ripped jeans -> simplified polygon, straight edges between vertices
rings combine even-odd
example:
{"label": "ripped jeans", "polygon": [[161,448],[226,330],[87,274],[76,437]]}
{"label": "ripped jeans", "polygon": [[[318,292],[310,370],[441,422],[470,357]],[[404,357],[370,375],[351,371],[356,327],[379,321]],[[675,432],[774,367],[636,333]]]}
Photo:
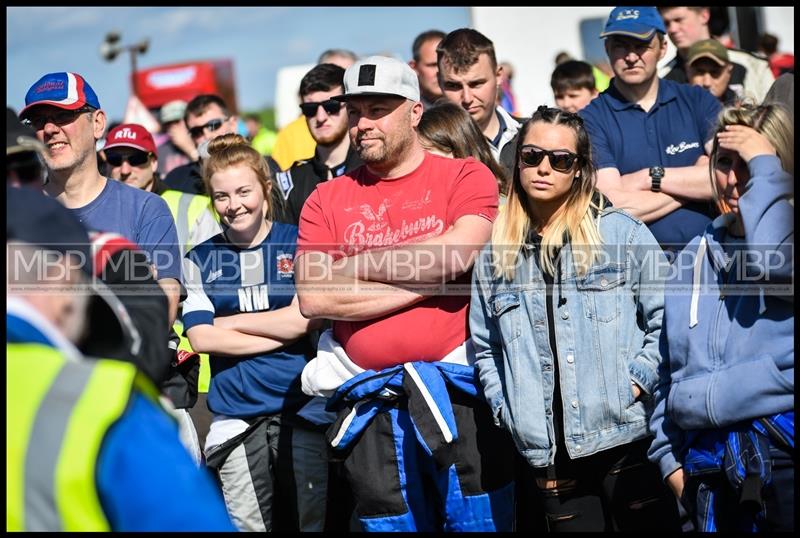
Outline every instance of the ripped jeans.
{"label": "ripped jeans", "polygon": [[544,513],[548,530],[554,532],[592,531],[599,532],[634,531],[681,532],[677,500],[661,479],[658,468],[647,460],[646,450],[652,440],[648,438],[610,449],[585,457],[568,461],[567,465],[556,466],[556,480],[546,476],[545,469],[535,469],[529,466],[521,472],[526,486],[517,505],[517,510],[526,510],[525,503],[540,503],[538,507],[533,504],[529,508],[531,513]]}

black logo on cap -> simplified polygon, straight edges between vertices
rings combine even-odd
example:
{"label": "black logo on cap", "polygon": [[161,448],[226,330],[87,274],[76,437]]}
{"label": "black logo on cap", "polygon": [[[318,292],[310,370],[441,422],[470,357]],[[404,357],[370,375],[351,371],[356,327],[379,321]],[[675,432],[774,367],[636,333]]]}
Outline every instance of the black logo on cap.
{"label": "black logo on cap", "polygon": [[365,64],[360,67],[358,81],[358,86],[374,86],[375,80],[376,64]]}

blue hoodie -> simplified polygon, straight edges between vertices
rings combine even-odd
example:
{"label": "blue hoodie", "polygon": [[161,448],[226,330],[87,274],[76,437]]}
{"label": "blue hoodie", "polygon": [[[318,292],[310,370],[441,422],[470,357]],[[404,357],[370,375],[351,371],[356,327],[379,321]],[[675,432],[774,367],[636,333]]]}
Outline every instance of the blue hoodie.
{"label": "blue hoodie", "polygon": [[[729,215],[723,215],[711,223],[703,234],[693,239],[672,265],[673,277],[666,283],[664,315],[660,343],[663,360],[660,369],[660,382],[654,394],[655,408],[649,427],[655,438],[649,450],[649,458],[659,465],[664,478],[680,467],[692,430],[723,428],[740,421],[791,411],[794,405],[793,222],[794,210],[791,200],[792,179],[782,168],[778,157],[761,154],[748,163],[751,178],[738,202],[745,229],[744,240],[728,235]],[[738,289],[721,289],[724,283],[736,285]]]}

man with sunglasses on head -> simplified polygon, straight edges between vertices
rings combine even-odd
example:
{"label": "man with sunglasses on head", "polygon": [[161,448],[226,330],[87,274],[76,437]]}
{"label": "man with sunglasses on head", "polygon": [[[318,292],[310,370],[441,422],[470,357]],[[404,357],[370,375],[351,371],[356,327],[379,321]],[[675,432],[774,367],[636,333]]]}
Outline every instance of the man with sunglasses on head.
{"label": "man with sunglasses on head", "polygon": [[184,120],[192,140],[197,148],[200,159],[175,168],[164,178],[164,182],[169,188],[193,194],[206,194],[202,178],[202,161],[208,142],[216,137],[231,133],[236,133],[237,117],[229,112],[228,106],[220,96],[212,94],[201,94],[192,99],[186,106]]}
{"label": "man with sunglasses on head", "polygon": [[276,182],[282,193],[286,203],[285,222],[298,225],[302,206],[318,184],[341,175],[363,164],[357,153],[351,145],[347,135],[348,123],[347,110],[342,101],[334,100],[333,97],[342,95],[345,69],[337,65],[325,63],[315,66],[303,78],[300,83],[301,109],[310,132],[317,145],[312,159],[296,161],[287,171],[276,174]]}
{"label": "man with sunglasses on head", "polygon": [[666,29],[656,7],[617,7],[611,13],[600,37],[605,39],[605,49],[615,76],[608,88],[580,111],[592,144],[592,155],[597,171],[597,187],[614,205],[646,223],[662,247],[669,252],[678,252],[695,236],[702,232],[710,221],[712,192],[708,174],[708,155],[711,145],[711,131],[721,107],[719,101],[705,89],[657,78],[657,64],[666,54]]}
{"label": "man with sunglasses on head", "polygon": [[71,211],[87,229],[100,232],[113,232],[121,235],[141,247],[147,254],[159,284],[167,295],[170,327],[174,322],[182,290],[181,281],[181,258],[175,226],[166,203],[157,196],[104,177],[98,170],[96,144],[106,129],[106,116],[93,89],[80,74],[68,72],[47,73],[31,86],[25,97],[25,106],[20,113],[20,118],[34,129],[37,139],[47,147],[44,157],[48,172],[48,181],[44,188],[45,192],[59,201]]}

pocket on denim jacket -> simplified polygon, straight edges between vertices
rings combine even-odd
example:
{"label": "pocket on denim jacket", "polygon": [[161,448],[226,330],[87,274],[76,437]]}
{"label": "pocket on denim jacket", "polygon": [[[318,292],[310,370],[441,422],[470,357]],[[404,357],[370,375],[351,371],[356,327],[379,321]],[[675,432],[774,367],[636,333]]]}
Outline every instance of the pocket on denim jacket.
{"label": "pocket on denim jacket", "polygon": [[507,344],[521,335],[521,326],[519,310],[520,302],[520,295],[517,293],[500,293],[490,298],[490,305],[493,317],[495,318],[501,333],[502,341]]}
{"label": "pocket on denim jacket", "polygon": [[600,267],[592,268],[588,274],[577,281],[577,287],[583,297],[584,309],[587,318],[606,323],[614,320],[619,317],[622,299],[625,292],[624,285],[626,281],[625,267],[624,263],[610,263]]}

